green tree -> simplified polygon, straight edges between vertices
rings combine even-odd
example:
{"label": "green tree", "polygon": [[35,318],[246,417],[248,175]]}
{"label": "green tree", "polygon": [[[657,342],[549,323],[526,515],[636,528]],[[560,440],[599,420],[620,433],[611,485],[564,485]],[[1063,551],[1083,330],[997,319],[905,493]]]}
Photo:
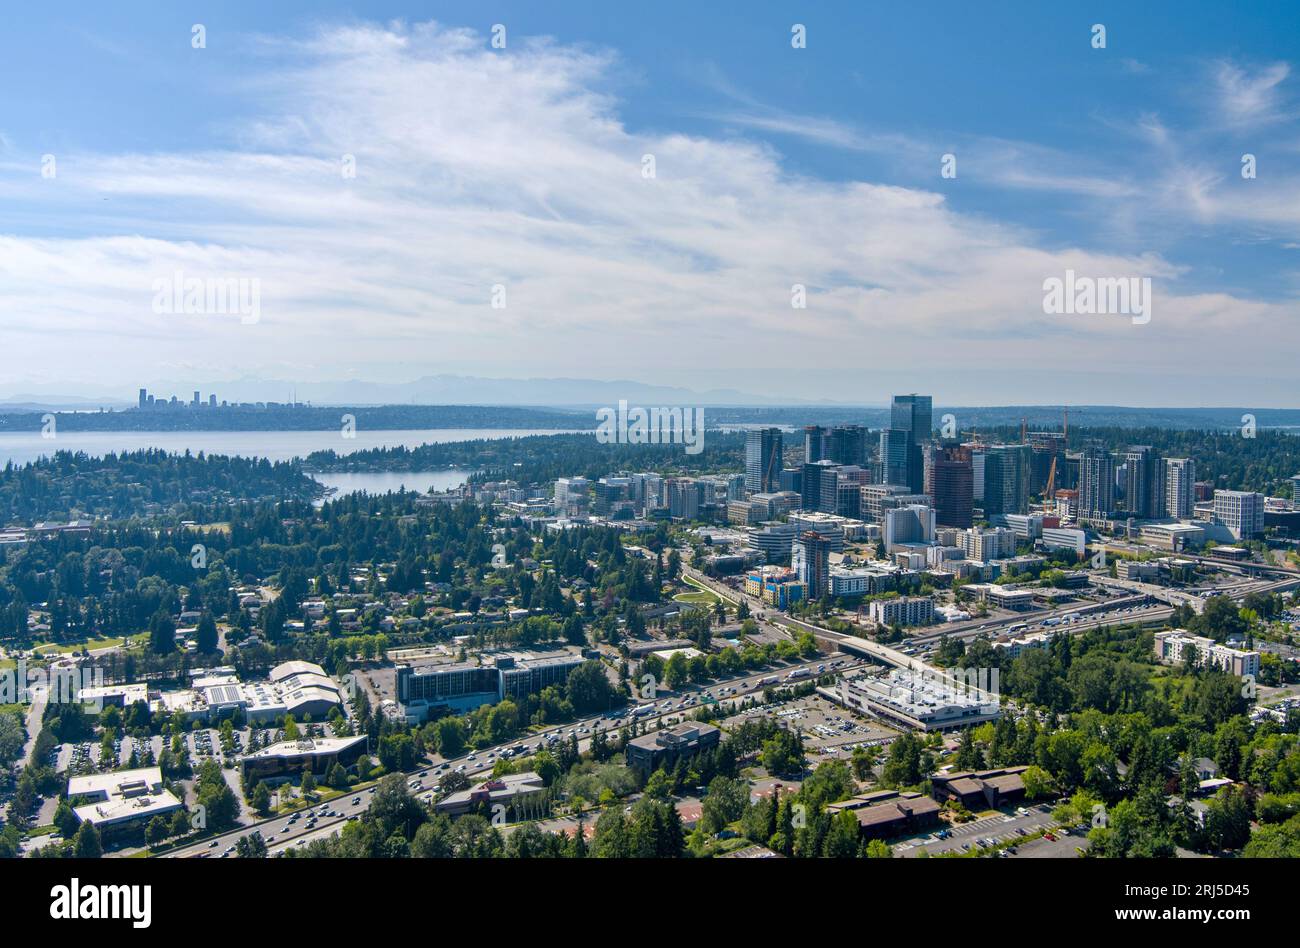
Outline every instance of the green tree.
{"label": "green tree", "polygon": [[73,853],[77,859],[86,859],[101,858],[103,851],[100,834],[93,824],[89,822],[83,822],[75,835],[73,842]]}

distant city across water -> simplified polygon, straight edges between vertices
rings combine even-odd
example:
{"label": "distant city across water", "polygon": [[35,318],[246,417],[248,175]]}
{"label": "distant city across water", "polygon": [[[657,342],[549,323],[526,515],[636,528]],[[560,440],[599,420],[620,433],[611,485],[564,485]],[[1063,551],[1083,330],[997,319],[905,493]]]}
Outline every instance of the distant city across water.
{"label": "distant city across water", "polygon": [[[357,429],[354,438],[344,438],[339,430],[307,431],[84,431],[62,432],[47,440],[38,432],[0,432],[0,467],[9,462],[24,464],[62,450],[87,453],[94,456],[153,448],[175,453],[185,452],[265,458],[275,461],[304,457],[316,451],[331,450],[343,455],[366,449],[402,446],[412,448],[424,444],[572,433],[567,431],[518,429],[451,429],[367,430]],[[417,472],[401,472],[400,477],[409,482],[432,476]],[[327,475],[332,479],[351,476],[360,477],[371,475]],[[316,479],[333,487],[324,474]],[[449,475],[457,472],[441,471],[433,475]],[[429,483],[420,483],[419,489],[428,490]],[[378,477],[400,476],[383,474]]]}

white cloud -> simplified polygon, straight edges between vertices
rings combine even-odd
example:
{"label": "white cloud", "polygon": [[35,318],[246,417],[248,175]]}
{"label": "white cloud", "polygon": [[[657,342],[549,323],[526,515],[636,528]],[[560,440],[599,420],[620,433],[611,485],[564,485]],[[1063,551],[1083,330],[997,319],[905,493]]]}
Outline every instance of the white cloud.
{"label": "white cloud", "polygon": [[1290,68],[1286,63],[1275,63],[1251,73],[1233,63],[1225,61],[1218,64],[1215,72],[1220,108],[1224,118],[1230,125],[1253,125],[1276,120],[1281,117],[1282,98],[1280,85],[1289,76]]}
{"label": "white cloud", "polygon": [[[30,378],[46,373],[122,385],[151,376],[156,365],[199,364],[226,376],[296,365],[320,378],[341,378],[360,365],[425,363],[432,370],[529,360],[537,375],[633,375],[654,380],[656,363],[709,371],[715,367],[863,368],[912,360],[924,379],[982,362],[1000,372],[1024,360],[1109,364],[1134,371],[1169,352],[1189,353],[1198,317],[1243,335],[1275,327],[1278,308],[1226,297],[1179,297],[1179,269],[1156,256],[1045,249],[1020,228],[954,211],[938,192],[860,182],[835,183],[792,175],[772,148],[761,143],[628,130],[609,88],[610,53],[514,38],[508,51],[492,51],[480,34],[425,25],[328,29],[304,41],[265,40],[269,62],[289,62],[248,79],[269,106],[232,131],[240,147],[224,152],[69,156],[55,182],[11,175],[3,190],[25,208],[54,201],[63,213],[83,211],[83,237],[0,235],[0,319],[10,343],[8,355]],[[1070,268],[1084,274],[1157,277],[1157,309],[1151,324],[1043,316],[1041,282]],[[165,316],[151,311],[153,280],[178,272],[196,276],[259,278],[262,320],[250,326],[231,316]],[[1007,143],[971,160],[1004,169],[1019,185],[1122,199],[1136,187],[1072,169],[1043,173],[1041,155]],[[1235,345],[1215,354],[1219,371],[1247,371],[1257,355]],[[801,130],[832,142],[842,132],[832,123],[807,120]],[[780,132],[788,117],[753,114],[749,127]],[[810,290],[806,311],[789,306],[794,282]],[[489,306],[493,284],[506,285],[507,308]],[[1294,333],[1269,354],[1295,360]],[[356,157],[355,181],[339,173],[344,154]],[[641,177],[644,154],[655,155],[656,178]]]}

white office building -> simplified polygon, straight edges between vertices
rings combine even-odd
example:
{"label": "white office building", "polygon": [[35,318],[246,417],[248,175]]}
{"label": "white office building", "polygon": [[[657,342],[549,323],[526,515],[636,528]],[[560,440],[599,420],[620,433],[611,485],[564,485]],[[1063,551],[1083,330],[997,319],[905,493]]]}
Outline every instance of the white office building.
{"label": "white office building", "polygon": [[960,538],[966,556],[971,559],[984,562],[1016,555],[1016,536],[1010,529],[1003,527],[996,527],[989,529],[980,529],[974,528],[963,531]]}
{"label": "white office building", "polygon": [[1216,490],[1214,494],[1213,507],[1215,521],[1226,527],[1235,539],[1250,539],[1263,532],[1263,520],[1265,497],[1261,493],[1229,490]]}
{"label": "white office building", "polygon": [[883,537],[887,552],[892,553],[902,547],[909,545],[926,545],[934,542],[935,530],[935,512],[933,508],[925,505],[914,504],[899,508],[886,510],[884,514]]}
{"label": "white office building", "polygon": [[1214,667],[1235,676],[1258,676],[1260,668],[1260,653],[1256,651],[1246,651],[1219,644],[1207,637],[1196,636],[1183,629],[1155,633],[1154,651],[1157,659],[1166,664],[1181,664],[1190,650],[1194,649],[1196,667]]}
{"label": "white office building", "polygon": [[1049,551],[1067,550],[1071,552],[1078,558],[1082,558],[1086,551],[1086,532],[1080,529],[1053,527],[1043,527],[1040,541],[1043,549]]}
{"label": "white office building", "polygon": [[934,603],[930,597],[900,597],[902,598],[876,600],[870,603],[869,610],[870,618],[879,625],[896,626],[902,627],[931,624],[934,620]]}

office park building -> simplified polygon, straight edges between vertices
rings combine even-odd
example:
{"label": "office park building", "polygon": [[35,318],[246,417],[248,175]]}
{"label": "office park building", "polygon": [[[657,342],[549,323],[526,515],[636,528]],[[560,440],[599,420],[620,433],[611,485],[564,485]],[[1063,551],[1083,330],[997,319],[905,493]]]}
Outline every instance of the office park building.
{"label": "office park building", "polygon": [[841,680],[838,687],[838,699],[846,707],[913,730],[938,731],[969,726],[997,720],[1001,714],[998,697],[989,690],[966,686],[966,682],[906,669],[894,669],[886,674],[867,674]]}
{"label": "office park building", "polygon": [[585,661],[579,651],[566,649],[547,652],[513,652],[482,656],[482,663],[470,661],[450,661],[427,664],[398,664],[396,668],[396,689],[398,703],[406,720],[415,724],[442,713],[462,713],[486,704],[496,703],[508,698],[519,700],[529,694],[536,694],[548,686],[565,684],[571,672]]}
{"label": "office park building", "polygon": [[68,780],[67,799],[73,802],[73,812],[80,822],[93,824],[103,835],[111,836],[136,830],[157,816],[166,816],[184,808],[182,802],[170,791],[164,788],[161,768],[151,767],[74,777]]}

